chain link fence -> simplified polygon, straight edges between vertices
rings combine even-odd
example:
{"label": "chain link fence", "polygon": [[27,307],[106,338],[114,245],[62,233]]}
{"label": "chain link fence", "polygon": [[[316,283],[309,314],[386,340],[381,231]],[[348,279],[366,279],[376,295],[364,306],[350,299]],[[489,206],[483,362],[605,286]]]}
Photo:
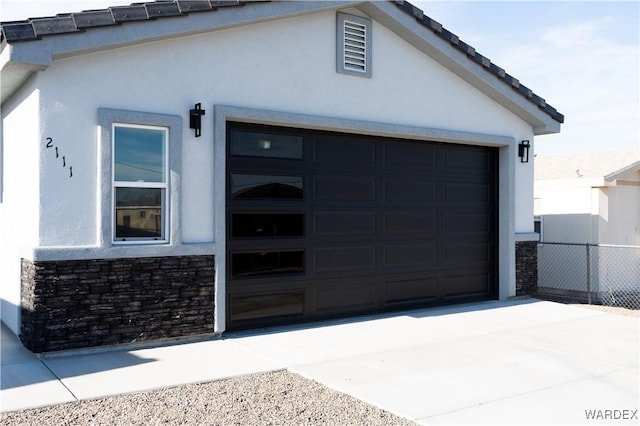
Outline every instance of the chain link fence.
{"label": "chain link fence", "polygon": [[567,302],[598,304],[621,307],[629,309],[640,309],[640,246],[624,246],[562,243],[549,243],[545,242],[538,245],[538,296],[545,299]]}

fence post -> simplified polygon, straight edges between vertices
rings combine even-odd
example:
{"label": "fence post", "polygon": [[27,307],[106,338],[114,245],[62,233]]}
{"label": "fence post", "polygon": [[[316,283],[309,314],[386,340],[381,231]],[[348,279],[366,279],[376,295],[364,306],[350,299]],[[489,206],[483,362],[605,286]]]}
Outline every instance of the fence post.
{"label": "fence post", "polygon": [[586,252],[587,260],[586,264],[587,270],[587,284],[588,302],[589,306],[592,302],[591,297],[591,283],[590,252],[590,245],[588,242],[586,245]]}

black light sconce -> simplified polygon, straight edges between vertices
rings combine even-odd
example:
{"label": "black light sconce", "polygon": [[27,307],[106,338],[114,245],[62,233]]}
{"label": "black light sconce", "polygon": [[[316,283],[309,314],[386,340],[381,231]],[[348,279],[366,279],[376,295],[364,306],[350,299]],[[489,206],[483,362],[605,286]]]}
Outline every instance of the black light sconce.
{"label": "black light sconce", "polygon": [[528,163],[529,159],[529,154],[530,144],[529,140],[523,140],[518,146],[518,155],[521,159],[521,163]]}
{"label": "black light sconce", "polygon": [[190,128],[195,130],[195,137],[201,137],[201,116],[205,115],[205,111],[201,107],[201,102],[194,105],[194,109],[190,109]]}

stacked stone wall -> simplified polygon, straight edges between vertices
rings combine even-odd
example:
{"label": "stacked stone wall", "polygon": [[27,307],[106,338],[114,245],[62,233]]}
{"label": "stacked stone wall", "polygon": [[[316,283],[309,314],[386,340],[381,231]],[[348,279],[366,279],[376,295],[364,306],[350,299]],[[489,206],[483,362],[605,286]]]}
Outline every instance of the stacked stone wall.
{"label": "stacked stone wall", "polygon": [[537,292],[538,275],[537,258],[537,241],[521,241],[516,243],[516,296],[532,295]]}
{"label": "stacked stone wall", "polygon": [[142,342],[212,333],[214,326],[214,256],[177,256],[171,257],[127,258],[57,261],[22,261],[21,340],[26,347],[35,352],[43,352],[108,345]]}

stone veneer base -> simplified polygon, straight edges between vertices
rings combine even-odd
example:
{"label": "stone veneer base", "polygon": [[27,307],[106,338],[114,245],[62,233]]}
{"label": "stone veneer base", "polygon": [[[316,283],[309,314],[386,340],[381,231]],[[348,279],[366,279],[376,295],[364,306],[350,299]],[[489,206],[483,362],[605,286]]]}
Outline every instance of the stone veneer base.
{"label": "stone veneer base", "polygon": [[515,248],[516,252],[516,296],[532,295],[537,292],[538,275],[537,262],[537,241],[518,241]]}
{"label": "stone veneer base", "polygon": [[214,255],[209,255],[187,256],[77,260],[53,261],[36,261],[22,260],[21,273],[21,339],[25,347],[34,352],[43,352],[63,350],[195,336],[214,332]]}

